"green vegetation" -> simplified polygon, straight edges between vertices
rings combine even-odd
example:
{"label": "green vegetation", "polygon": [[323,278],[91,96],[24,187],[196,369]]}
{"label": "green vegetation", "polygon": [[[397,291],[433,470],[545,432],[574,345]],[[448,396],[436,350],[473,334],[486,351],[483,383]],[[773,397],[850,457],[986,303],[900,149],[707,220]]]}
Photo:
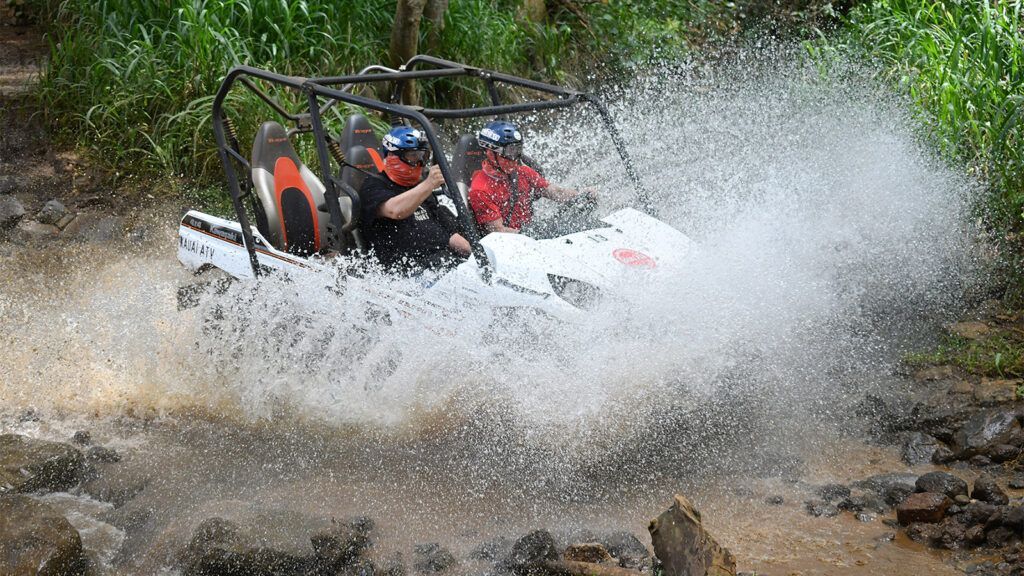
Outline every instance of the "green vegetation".
{"label": "green vegetation", "polygon": [[951,335],[936,349],[930,352],[907,355],[905,362],[912,367],[919,367],[931,365],[953,365],[962,368],[970,374],[999,378],[1017,378],[1024,377],[1024,333],[1018,329],[1008,329],[1004,328],[980,338],[969,339]]}
{"label": "green vegetation", "polygon": [[848,17],[845,35],[831,41],[833,45],[841,44],[878,62],[892,81],[913,99],[941,149],[956,159],[964,161],[989,182],[993,191],[988,208],[996,226],[1003,231],[1021,232],[1024,206],[1024,38],[1021,1],[985,0],[873,0],[852,10]]}
{"label": "green vegetation", "polygon": [[[53,9],[51,62],[43,80],[40,95],[53,126],[68,139],[88,149],[111,170],[161,175],[176,174],[202,183],[220,180],[209,124],[210,103],[223,74],[234,65],[247,64],[297,76],[351,73],[370,63],[385,63],[395,3],[377,0],[349,2],[318,0],[265,2],[254,0],[205,1],[67,0]],[[453,1],[435,53],[444,57],[542,78],[565,79],[574,31],[566,22],[556,19],[542,25],[517,22],[513,7],[485,0]],[[232,107],[243,112],[238,120],[243,132],[257,121],[244,111],[261,108],[251,96],[239,93]],[[429,103],[433,92],[448,94],[450,86],[439,85],[425,95]]]}
{"label": "green vegetation", "polygon": [[[390,31],[395,11],[395,0],[355,0],[344,2],[325,0],[35,0],[40,22],[48,23],[52,56],[41,86],[42,107],[57,134],[87,150],[112,173],[183,177],[200,185],[221,181],[209,124],[210,102],[224,72],[240,63],[300,76],[351,73],[370,63],[386,63]],[[548,18],[542,23],[525,22],[518,16],[519,0],[461,0],[450,3],[445,28],[430,52],[446,58],[536,78],[572,84],[593,73],[612,75],[651,58],[677,56],[713,37],[735,34],[747,23],[769,16],[755,0],[724,4],[707,0],[625,0],[613,2],[549,2]],[[785,0],[770,12],[784,21],[816,21],[831,4],[817,0]],[[424,101],[431,104],[441,98],[481,99],[483,94],[452,90],[450,83],[440,81],[423,86]],[[232,104],[241,133],[253,128],[257,118],[248,111],[261,108],[252,96],[239,93]],[[421,47],[427,43],[428,30],[422,30]]]}

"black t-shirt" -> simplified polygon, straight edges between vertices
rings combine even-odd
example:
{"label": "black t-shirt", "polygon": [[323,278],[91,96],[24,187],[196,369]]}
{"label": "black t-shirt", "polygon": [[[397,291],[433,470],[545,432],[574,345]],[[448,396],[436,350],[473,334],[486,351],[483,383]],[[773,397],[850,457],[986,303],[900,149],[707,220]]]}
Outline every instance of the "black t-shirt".
{"label": "black t-shirt", "polygon": [[460,230],[454,217],[448,209],[440,205],[434,195],[428,196],[412,215],[400,221],[376,215],[378,207],[389,199],[411,189],[399,185],[383,176],[366,178],[360,192],[362,203],[361,227],[364,238],[385,266],[401,268],[413,273],[428,269],[442,269],[454,266],[464,258],[449,248],[449,238]]}

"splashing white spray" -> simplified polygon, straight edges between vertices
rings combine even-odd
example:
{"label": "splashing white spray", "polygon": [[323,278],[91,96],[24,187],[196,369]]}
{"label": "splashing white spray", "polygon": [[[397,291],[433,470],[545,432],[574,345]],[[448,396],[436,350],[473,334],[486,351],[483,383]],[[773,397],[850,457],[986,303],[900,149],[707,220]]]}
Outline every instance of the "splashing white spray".
{"label": "splashing white spray", "polygon": [[[324,295],[298,282],[264,282],[258,291],[238,283],[185,312],[174,309],[171,277],[180,276],[164,248],[156,259],[142,254],[66,278],[68,301],[37,291],[34,298],[4,301],[3,393],[18,406],[50,401],[64,408],[93,410],[196,407],[260,418],[286,411],[325,422],[407,430],[497,422],[529,445],[613,448],[664,434],[651,424],[721,399],[755,398],[768,426],[798,421],[840,392],[836,384],[848,377],[868,384],[886,373],[901,344],[892,329],[910,332],[952,308],[974,272],[967,216],[973,183],[934,160],[914,138],[899,101],[876,89],[858,72],[827,80],[786,56],[709,69],[672,68],[613,91],[613,112],[663,219],[695,238],[699,246],[686,274],[655,286],[639,287],[628,303],[609,303],[594,311],[583,326],[563,326],[533,318],[495,323],[487,310],[467,310],[440,335],[414,322],[382,325],[352,292]],[[601,188],[604,207],[630,203],[631,189],[596,118],[584,114],[565,119],[542,119],[551,129],[529,137],[528,149],[543,160],[554,181]],[[6,270],[13,292],[31,289],[20,268]],[[382,290],[402,288],[402,281],[377,276]],[[42,378],[52,393],[44,401],[34,393]]]}

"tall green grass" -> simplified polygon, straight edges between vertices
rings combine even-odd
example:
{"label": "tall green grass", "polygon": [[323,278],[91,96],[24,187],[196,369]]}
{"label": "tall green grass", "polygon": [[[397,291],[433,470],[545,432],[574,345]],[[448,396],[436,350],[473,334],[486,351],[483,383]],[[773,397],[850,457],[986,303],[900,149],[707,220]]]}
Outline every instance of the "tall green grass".
{"label": "tall green grass", "polygon": [[991,183],[993,192],[988,208],[999,228],[1020,231],[1024,225],[1024,60],[1024,29],[1022,25],[1022,4],[1020,0],[875,0],[855,8],[849,15],[846,39],[869,57],[879,62],[893,82],[904,90],[919,106],[940,147],[952,156],[967,162]]}
{"label": "tall green grass", "polygon": [[[389,37],[395,7],[394,0],[136,0],[66,0],[53,8],[56,23],[51,26],[51,58],[39,91],[44,110],[57,132],[89,149],[113,171],[180,175],[195,181],[216,181],[220,177],[209,124],[211,100],[225,72],[234,65],[245,64],[299,76],[333,75],[354,72],[371,63],[386,63]],[[488,0],[453,1],[439,48],[439,55],[479,65],[544,77],[557,76],[557,70],[548,70],[568,48],[568,32],[562,24],[519,25],[514,11]],[[242,135],[270,112],[253,98],[239,90],[232,103]],[[473,96],[439,86],[427,90],[427,102],[452,97],[471,100]],[[295,102],[295,95],[281,93],[282,100]]]}
{"label": "tall green grass", "polygon": [[[178,175],[199,183],[215,183],[220,177],[209,124],[210,102],[224,73],[234,65],[245,64],[299,76],[352,73],[371,63],[385,63],[396,0],[31,0],[50,23],[51,57],[40,87],[41,106],[57,134],[88,149],[114,173]],[[709,0],[629,0],[579,3],[580,9],[570,10],[565,3],[552,3],[548,19],[542,23],[523,22],[518,15],[518,0],[453,0],[446,15],[446,26],[433,51],[437,56],[544,80],[581,85],[596,72],[605,76],[630,73],[631,67],[655,57],[678,56],[710,34],[728,34],[754,0],[723,4]],[[420,83],[426,104],[466,104],[484,100],[483,87],[440,80]],[[254,97],[239,92],[232,101],[242,137],[268,114]],[[785,0],[787,4],[817,4],[823,0]],[[282,94],[283,100],[294,100],[295,95]]]}

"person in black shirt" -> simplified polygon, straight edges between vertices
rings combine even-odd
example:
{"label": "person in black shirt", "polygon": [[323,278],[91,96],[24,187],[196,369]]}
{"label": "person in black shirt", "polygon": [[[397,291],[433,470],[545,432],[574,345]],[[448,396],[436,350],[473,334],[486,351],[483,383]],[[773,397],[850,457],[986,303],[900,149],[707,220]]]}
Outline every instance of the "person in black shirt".
{"label": "person in black shirt", "polygon": [[419,130],[406,126],[400,126],[392,129],[383,139],[384,156],[384,170],[380,177],[367,177],[360,191],[362,202],[362,232],[370,247],[385,266],[411,274],[417,274],[429,269],[444,270],[455,266],[470,254],[469,242],[461,235],[455,218],[447,208],[441,207],[432,192],[444,183],[439,167],[434,164],[423,179],[421,170],[429,161],[430,151],[425,137]]}

